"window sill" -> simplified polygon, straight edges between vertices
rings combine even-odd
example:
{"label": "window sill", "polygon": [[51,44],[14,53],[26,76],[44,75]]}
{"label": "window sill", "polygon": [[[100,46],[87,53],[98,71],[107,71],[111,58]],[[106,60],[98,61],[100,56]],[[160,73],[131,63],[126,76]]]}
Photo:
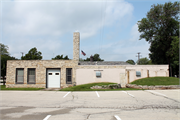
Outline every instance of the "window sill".
{"label": "window sill", "polygon": [[26,83],[29,84],[37,84],[35,83]]}
{"label": "window sill", "polygon": [[23,83],[15,83],[18,84],[25,84]]}
{"label": "window sill", "polygon": [[73,84],[71,83],[65,83],[68,84]]}

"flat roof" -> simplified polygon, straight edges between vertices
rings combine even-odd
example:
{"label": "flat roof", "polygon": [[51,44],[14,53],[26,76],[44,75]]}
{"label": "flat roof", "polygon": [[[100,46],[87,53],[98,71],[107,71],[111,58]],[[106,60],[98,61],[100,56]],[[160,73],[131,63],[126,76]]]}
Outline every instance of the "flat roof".
{"label": "flat roof", "polygon": [[78,62],[79,64],[77,65],[131,65],[131,64],[121,61],[92,61],[94,62],[88,61],[80,61]]}

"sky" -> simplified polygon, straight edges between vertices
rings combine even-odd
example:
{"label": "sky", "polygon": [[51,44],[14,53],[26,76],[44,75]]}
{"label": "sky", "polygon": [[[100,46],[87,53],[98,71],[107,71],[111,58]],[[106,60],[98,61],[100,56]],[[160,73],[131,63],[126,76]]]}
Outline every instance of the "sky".
{"label": "sky", "polygon": [[96,53],[100,55],[100,58],[106,61],[126,61],[130,59],[134,60],[136,62],[138,58],[136,53],[141,52],[141,58],[145,57],[149,58],[149,50],[150,44],[143,39],[139,40],[140,33],[138,31],[138,27],[137,22],[146,17],[147,12],[151,9],[151,5],[156,4],[163,4],[170,1],[175,3],[175,0],[0,0],[0,29],[1,27],[0,36],[0,43],[4,44],[8,46],[10,55],[20,59],[22,55],[22,53],[27,54],[30,49],[36,47],[38,51],[42,52],[43,60],[50,60],[57,55],[68,55],[69,59],[73,59],[73,32],[80,31],[80,51],[82,50],[86,53],[86,57],[80,54],[80,58],[85,59]]}

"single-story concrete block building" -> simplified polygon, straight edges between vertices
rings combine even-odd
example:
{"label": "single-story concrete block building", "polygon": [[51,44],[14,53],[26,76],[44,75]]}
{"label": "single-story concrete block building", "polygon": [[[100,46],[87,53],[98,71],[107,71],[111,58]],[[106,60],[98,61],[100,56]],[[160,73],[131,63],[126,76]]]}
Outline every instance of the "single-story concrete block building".
{"label": "single-story concrete block building", "polygon": [[6,87],[10,88],[23,87],[47,88],[63,88],[75,85],[97,82],[112,82],[121,84],[122,87],[125,87],[126,84],[138,79],[142,78],[158,76],[169,76],[168,65],[131,65],[125,62],[117,61],[116,62],[112,61],[100,61],[94,62],[88,61],[79,61],[80,49],[79,50],[80,42],[80,32],[75,32],[73,36],[73,60],[7,60],[7,70]]}

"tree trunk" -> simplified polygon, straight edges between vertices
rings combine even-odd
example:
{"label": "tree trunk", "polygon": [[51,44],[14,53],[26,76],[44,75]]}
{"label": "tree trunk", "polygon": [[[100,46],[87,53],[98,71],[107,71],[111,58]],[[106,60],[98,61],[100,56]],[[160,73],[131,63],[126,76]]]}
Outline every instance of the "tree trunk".
{"label": "tree trunk", "polygon": [[173,77],[172,74],[172,66],[170,64],[170,69],[171,77]]}
{"label": "tree trunk", "polygon": [[5,85],[5,76],[3,76],[3,85]]}
{"label": "tree trunk", "polygon": [[170,62],[170,58],[167,58],[167,59],[169,66],[169,77],[172,77],[172,67]]}
{"label": "tree trunk", "polygon": [[172,77],[172,67],[170,62],[169,65],[169,77]]}

